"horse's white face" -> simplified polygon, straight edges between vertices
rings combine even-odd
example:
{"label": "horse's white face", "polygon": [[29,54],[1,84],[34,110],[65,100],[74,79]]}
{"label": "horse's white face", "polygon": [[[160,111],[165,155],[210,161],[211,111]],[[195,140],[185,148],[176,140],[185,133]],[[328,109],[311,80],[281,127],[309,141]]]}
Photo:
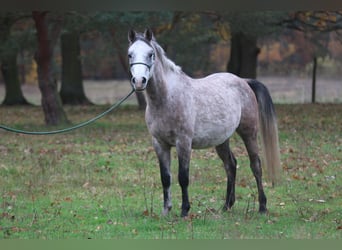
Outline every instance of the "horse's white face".
{"label": "horse's white face", "polygon": [[155,55],[153,47],[149,43],[152,38],[152,34],[148,34],[145,32],[143,39],[137,38],[137,34],[132,31],[129,35],[129,41],[132,43],[128,50],[128,54],[131,76],[132,74],[131,83],[133,87],[136,91],[143,91],[146,87],[148,82],[152,75],[154,65]]}

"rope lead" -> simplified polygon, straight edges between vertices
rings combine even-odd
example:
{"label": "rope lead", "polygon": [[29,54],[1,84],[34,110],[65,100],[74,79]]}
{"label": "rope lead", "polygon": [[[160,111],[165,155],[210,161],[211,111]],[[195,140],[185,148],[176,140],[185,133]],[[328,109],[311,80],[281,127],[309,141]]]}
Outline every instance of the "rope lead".
{"label": "rope lead", "polygon": [[134,89],[132,89],[130,93],[126,96],[113,105],[108,109],[95,117],[87,121],[74,125],[74,126],[62,129],[49,131],[29,131],[17,129],[5,126],[0,124],[0,128],[10,132],[23,134],[32,135],[48,135],[64,133],[84,127],[92,123],[106,115],[110,112],[114,110],[118,107],[125,101],[134,93]]}

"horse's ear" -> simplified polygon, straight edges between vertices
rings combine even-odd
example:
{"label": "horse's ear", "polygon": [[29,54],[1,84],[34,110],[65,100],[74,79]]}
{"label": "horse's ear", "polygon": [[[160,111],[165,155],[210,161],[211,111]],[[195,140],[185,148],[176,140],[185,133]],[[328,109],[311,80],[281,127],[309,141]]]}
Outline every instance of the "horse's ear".
{"label": "horse's ear", "polygon": [[136,40],[136,32],[132,29],[130,29],[128,33],[128,40],[131,44],[132,43]]}
{"label": "horse's ear", "polygon": [[149,41],[151,41],[153,37],[153,33],[151,29],[149,28],[147,28],[144,33],[144,37]]}

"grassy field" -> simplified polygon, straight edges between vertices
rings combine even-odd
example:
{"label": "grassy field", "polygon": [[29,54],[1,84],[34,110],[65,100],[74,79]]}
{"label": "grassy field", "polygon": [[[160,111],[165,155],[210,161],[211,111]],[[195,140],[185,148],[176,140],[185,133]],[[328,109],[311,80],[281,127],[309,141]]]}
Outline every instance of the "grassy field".
{"label": "grassy field", "polygon": [[[67,134],[48,136],[27,136],[0,131],[0,239],[133,239],[244,239],[248,238],[279,239],[341,239],[342,233],[342,126],[342,104],[307,105],[277,105],[283,176],[283,184],[274,188],[265,179],[265,191],[268,198],[269,214],[259,216],[255,182],[248,165],[247,155],[240,139],[236,135],[232,139],[232,147],[238,161],[237,184],[236,190],[237,202],[230,212],[221,212],[225,194],[225,174],[220,162],[213,149],[193,151],[190,172],[190,186],[191,214],[187,220],[179,218],[181,195],[179,186],[176,180],[172,186],[174,207],[170,215],[161,218],[162,196],[158,165],[144,121],[144,114],[131,105],[125,106],[88,127]],[[0,107],[0,123],[31,130],[45,129],[41,107]],[[75,123],[90,118],[104,110],[105,106],[65,107],[69,118]],[[175,153],[173,149],[172,173],[177,176]]]}

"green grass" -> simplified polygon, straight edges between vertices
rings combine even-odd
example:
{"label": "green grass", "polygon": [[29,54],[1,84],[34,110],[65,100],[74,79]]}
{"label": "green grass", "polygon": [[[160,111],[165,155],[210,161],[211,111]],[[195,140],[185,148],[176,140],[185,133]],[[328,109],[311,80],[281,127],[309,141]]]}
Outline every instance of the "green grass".
{"label": "green grass", "polygon": [[[232,147],[238,161],[236,196],[238,201],[230,212],[221,212],[225,194],[225,175],[214,149],[194,151],[190,169],[191,178],[189,191],[192,208],[189,218],[185,220],[179,217],[181,196],[179,185],[175,180],[172,186],[174,208],[168,216],[161,217],[162,195],[158,165],[144,121],[144,114],[131,106],[124,107],[90,126],[71,133],[49,136],[27,136],[0,131],[0,238],[19,239],[157,239],[244,239],[248,238],[279,239],[340,239],[342,235],[342,202],[341,153],[342,149],[341,124],[342,105],[277,105],[282,164],[284,168],[282,185],[274,188],[265,180],[265,191],[268,198],[269,214],[258,215],[257,191],[242,142],[235,134],[232,139]],[[33,130],[44,129],[41,107],[0,107],[1,123]],[[69,119],[77,123],[100,113],[105,107],[94,106],[90,107],[66,107]],[[176,155],[173,149],[172,174],[177,177]]]}

